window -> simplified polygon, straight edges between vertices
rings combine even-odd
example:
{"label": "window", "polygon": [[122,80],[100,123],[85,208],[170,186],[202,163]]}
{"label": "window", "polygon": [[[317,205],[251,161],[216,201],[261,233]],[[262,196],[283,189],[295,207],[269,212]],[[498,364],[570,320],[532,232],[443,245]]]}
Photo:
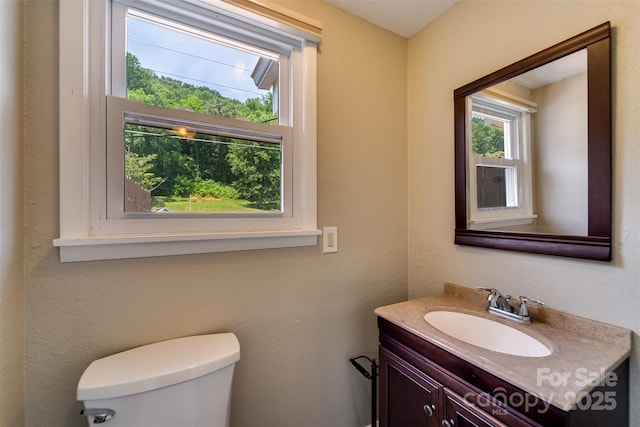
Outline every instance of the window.
{"label": "window", "polygon": [[315,199],[315,60],[320,24],[280,9],[274,11],[254,2],[242,3],[260,13],[227,2],[120,0],[109,2],[86,0],[60,4],[60,93],[61,237],[53,242],[61,249],[61,261],[73,261],[311,245],[317,242]]}
{"label": "window", "polygon": [[475,173],[469,174],[469,188],[474,190],[469,193],[469,219],[471,228],[481,229],[530,224],[535,217],[533,213],[531,167],[531,113],[536,111],[535,103],[517,98],[493,88],[468,97],[468,107],[471,112],[467,142],[468,146],[469,163],[475,167]]}
{"label": "window", "polygon": [[[224,31],[208,24],[209,31],[154,15],[117,3],[112,4],[112,95],[121,99],[107,102],[108,115],[117,123],[107,141],[107,151],[115,154],[108,159],[114,162],[108,167],[112,180],[110,200],[121,199],[109,211],[111,217],[140,212],[170,213],[241,212],[283,212],[284,178],[290,187],[290,174],[282,174],[283,152],[291,142],[287,127],[266,125],[279,123],[278,113],[282,109],[272,101],[279,98],[279,69],[283,71],[283,79],[288,81],[288,49],[279,49],[281,53],[262,48],[260,42],[246,43],[223,36]],[[220,125],[218,116],[239,119],[233,126]],[[186,113],[179,118],[173,110],[198,112],[212,117]],[[164,107],[151,109],[140,103]],[[245,121],[263,124],[250,126]]]}

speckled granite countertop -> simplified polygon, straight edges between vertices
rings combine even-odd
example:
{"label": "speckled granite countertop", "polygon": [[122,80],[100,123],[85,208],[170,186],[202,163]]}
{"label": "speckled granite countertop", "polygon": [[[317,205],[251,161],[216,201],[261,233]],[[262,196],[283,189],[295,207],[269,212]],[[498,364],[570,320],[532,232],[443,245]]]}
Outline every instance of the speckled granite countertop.
{"label": "speckled granite countertop", "polygon": [[[501,319],[486,312],[486,294],[469,288],[447,283],[443,294],[413,300],[377,308],[375,314],[461,358],[474,365],[566,411],[576,407],[576,397],[588,392],[605,380],[606,374],[614,370],[630,355],[632,334],[630,330],[544,308],[529,306],[533,323],[528,325]],[[440,332],[424,320],[425,313],[436,310],[445,310],[463,312],[490,319],[510,326],[526,333],[542,342],[552,350],[552,354],[545,357],[527,357],[507,355],[471,345]]]}

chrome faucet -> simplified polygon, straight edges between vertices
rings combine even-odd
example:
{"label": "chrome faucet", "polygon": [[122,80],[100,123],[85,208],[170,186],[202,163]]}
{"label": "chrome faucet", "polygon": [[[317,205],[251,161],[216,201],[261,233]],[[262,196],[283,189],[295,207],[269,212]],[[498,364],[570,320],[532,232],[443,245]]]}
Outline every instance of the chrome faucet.
{"label": "chrome faucet", "polygon": [[519,297],[520,302],[517,310],[512,303],[510,295],[503,296],[496,288],[477,287],[478,290],[488,292],[489,294],[487,298],[488,301],[487,310],[490,313],[500,317],[516,321],[522,323],[531,323],[530,315],[528,310],[527,303],[534,303],[542,306],[545,304],[541,301],[533,300],[524,296]]}
{"label": "chrome faucet", "polygon": [[518,315],[528,318],[529,318],[529,313],[527,305],[528,302],[536,304],[544,307],[544,303],[540,301],[536,300],[529,299],[529,298],[525,296],[521,296],[519,297],[520,301],[520,305],[518,311]]}

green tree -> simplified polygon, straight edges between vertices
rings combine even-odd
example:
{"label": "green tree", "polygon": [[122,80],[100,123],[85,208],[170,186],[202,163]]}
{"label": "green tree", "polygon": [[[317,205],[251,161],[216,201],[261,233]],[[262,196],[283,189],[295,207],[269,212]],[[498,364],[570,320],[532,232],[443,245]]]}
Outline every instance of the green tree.
{"label": "green tree", "polygon": [[486,125],[484,119],[477,117],[472,117],[472,143],[473,153],[481,156],[503,158],[504,156],[504,131],[498,128]]}
{"label": "green tree", "polygon": [[156,78],[156,74],[144,68],[143,68],[138,58],[129,52],[127,52],[127,87],[128,91],[136,91],[141,94],[145,93],[150,95],[153,83]]}
{"label": "green tree", "polygon": [[270,123],[277,122],[277,118],[273,114],[273,94],[271,92],[261,97],[247,99],[239,108],[239,114],[244,118],[257,123]]}
{"label": "green tree", "polygon": [[241,144],[237,144],[230,147],[227,157],[233,174],[235,178],[232,185],[239,193],[241,197],[254,203],[258,209],[276,209],[280,207],[280,190],[281,186],[280,175],[280,151],[261,143],[249,143],[245,141]]}
{"label": "green tree", "polygon": [[127,124],[125,128],[125,141],[128,155],[135,155],[146,158],[153,155],[152,166],[148,171],[163,179],[163,183],[154,191],[154,195],[161,196],[174,196],[174,187],[178,176],[192,177],[197,171],[189,170],[193,162],[188,155],[183,154],[179,139],[175,138],[171,130],[165,130],[137,125]]}
{"label": "green tree", "polygon": [[125,173],[127,177],[133,179],[139,185],[147,190],[150,190],[162,181],[162,178],[157,176],[152,172],[153,166],[152,162],[158,157],[154,154],[142,157],[135,153],[127,152],[125,156]]}

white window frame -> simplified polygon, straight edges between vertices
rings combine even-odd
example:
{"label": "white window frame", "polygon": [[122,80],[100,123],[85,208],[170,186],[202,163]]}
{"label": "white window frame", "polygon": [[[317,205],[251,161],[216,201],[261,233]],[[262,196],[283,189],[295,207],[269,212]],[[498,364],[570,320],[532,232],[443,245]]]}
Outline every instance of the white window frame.
{"label": "white window frame", "polygon": [[[467,176],[468,226],[472,229],[481,230],[531,224],[537,216],[533,212],[533,202],[531,114],[537,111],[537,105],[532,102],[495,89],[489,89],[467,97],[466,104],[468,121],[466,129],[467,162],[470,166]],[[471,122],[473,115],[505,121],[505,158],[493,158],[473,154],[471,130]],[[478,208],[477,181],[477,170],[478,166],[500,167],[506,169],[507,206],[494,208]]]}
{"label": "white window frame", "polygon": [[[278,46],[295,46],[290,53],[290,82],[280,82],[280,90],[292,90],[280,98],[290,102],[282,109],[281,126],[249,124],[245,127],[259,132],[269,132],[282,139],[285,157],[283,173],[290,184],[284,184],[285,198],[282,214],[235,217],[216,215],[189,217],[158,217],[122,215],[107,212],[108,178],[115,176],[107,161],[106,140],[108,101],[110,116],[127,111],[148,115],[161,114],[162,108],[145,105],[111,97],[111,78],[107,52],[110,52],[110,0],[80,0],[60,2],[60,236],[53,244],[60,248],[61,262],[142,257],[316,245],[320,232],[317,228],[316,209],[316,60],[320,23],[277,8],[273,16],[286,16],[287,20],[273,18],[234,5],[232,0],[200,0],[169,1],[135,0],[132,4],[152,12],[163,13],[177,12],[201,23],[205,16],[215,16],[218,27],[259,37]],[[202,117],[204,124],[237,129],[234,119]],[[304,28],[317,28],[318,32],[309,31]],[[305,25],[293,25],[288,22],[300,22]]]}

